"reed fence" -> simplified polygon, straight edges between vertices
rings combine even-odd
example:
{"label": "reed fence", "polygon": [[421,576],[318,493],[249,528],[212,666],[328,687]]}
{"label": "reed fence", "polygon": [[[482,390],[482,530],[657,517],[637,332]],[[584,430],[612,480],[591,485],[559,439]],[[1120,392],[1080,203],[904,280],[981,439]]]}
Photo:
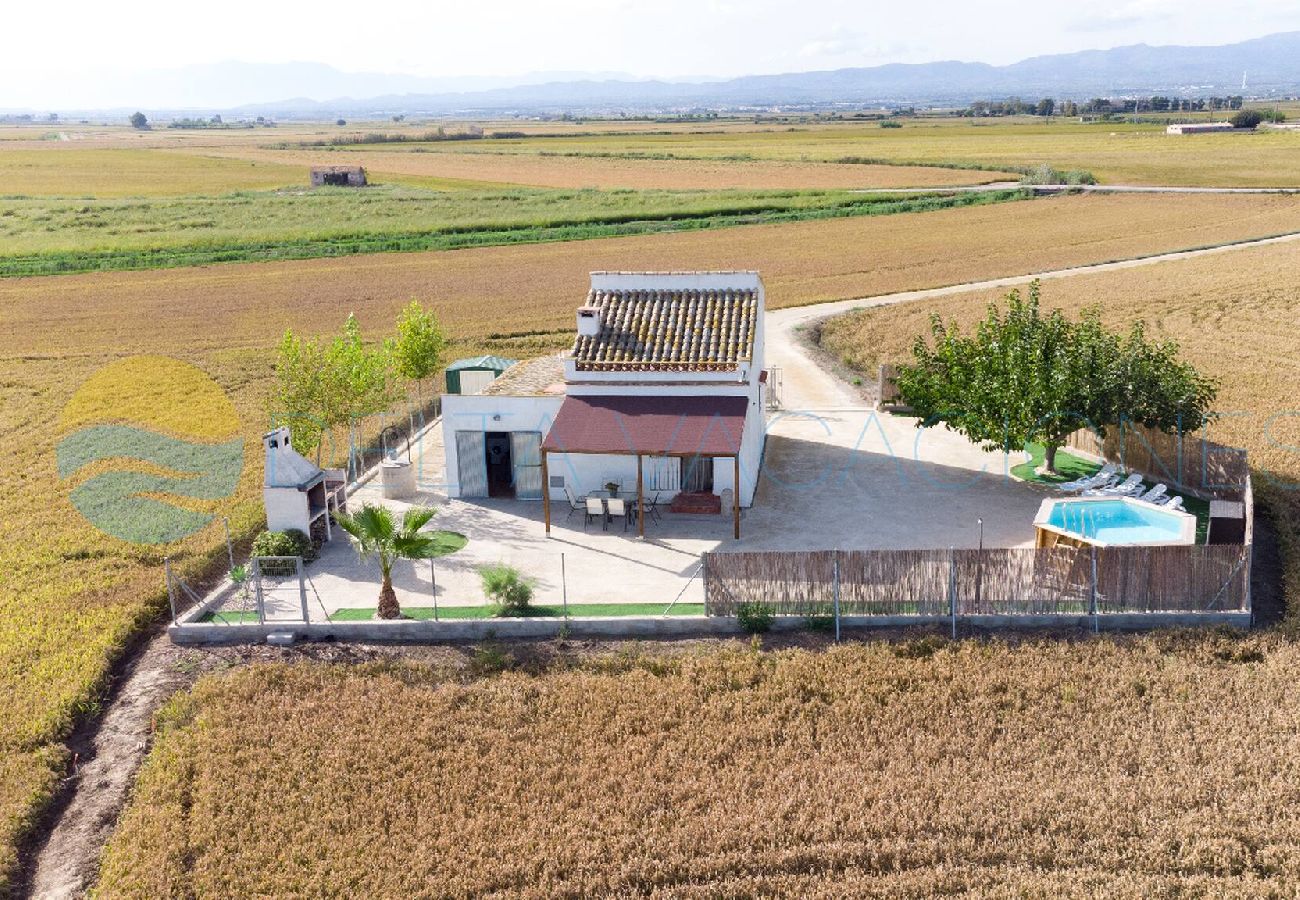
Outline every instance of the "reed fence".
{"label": "reed fence", "polygon": [[837,607],[842,616],[1080,615],[1122,613],[1249,612],[1249,551],[1245,545],[1196,545],[1163,547],[1053,548],[775,552],[715,552],[704,555],[705,612],[710,615],[731,616],[743,602],[763,604],[779,615],[831,615]]}
{"label": "reed fence", "polygon": [[1067,440],[1067,448],[1116,463],[1158,481],[1167,483],[1176,490],[1211,499],[1243,501],[1249,491],[1249,470],[1247,454],[1244,449],[1222,445],[1193,434],[1164,432],[1129,422],[1110,429],[1103,440],[1094,431],[1086,429],[1074,432]]}

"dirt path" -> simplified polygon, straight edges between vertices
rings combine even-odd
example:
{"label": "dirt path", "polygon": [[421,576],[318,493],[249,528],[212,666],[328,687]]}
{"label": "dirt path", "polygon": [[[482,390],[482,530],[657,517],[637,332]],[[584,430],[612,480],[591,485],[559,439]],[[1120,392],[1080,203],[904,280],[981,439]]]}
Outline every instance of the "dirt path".
{"label": "dirt path", "polygon": [[29,895],[40,899],[82,897],[96,877],[100,854],[113,829],[149,743],[155,712],[172,693],[191,684],[200,673],[231,664],[240,655],[234,650],[199,651],[174,646],[164,633],[151,638],[128,666],[109,698],[109,710],[91,734],[74,736],[69,745],[77,755],[77,765],[70,779],[70,798],[58,811],[48,838],[38,852],[29,885]]}
{"label": "dirt path", "polygon": [[[208,650],[175,647],[163,634],[150,640],[126,669],[111,697],[105,718],[69,743],[80,759],[64,803],[53,814],[48,838],[40,847],[30,871],[29,896],[44,898],[83,897],[95,877],[100,857],[148,747],[155,712],[170,694],[191,684],[201,674],[241,662],[252,656],[283,657],[269,648],[227,648]],[[1026,283],[1034,279],[1052,280],[1082,274],[1137,267],[1273,244],[1300,242],[1299,233],[1226,245],[936,288],[778,310],[766,314],[766,361],[783,369],[786,408],[809,410],[862,409],[861,396],[855,389],[815,362],[799,336],[819,320],[851,310]],[[315,657],[356,654],[363,648],[301,648],[295,653]]]}

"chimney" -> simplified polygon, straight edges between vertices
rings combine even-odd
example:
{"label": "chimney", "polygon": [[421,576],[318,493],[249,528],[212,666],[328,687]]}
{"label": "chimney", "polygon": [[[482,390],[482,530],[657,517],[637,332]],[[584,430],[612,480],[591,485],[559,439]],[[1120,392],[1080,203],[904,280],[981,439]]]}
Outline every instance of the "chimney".
{"label": "chimney", "polygon": [[264,434],[262,438],[265,452],[265,486],[271,486],[277,483],[279,476],[283,475],[287,468],[284,463],[285,453],[291,449],[291,442],[290,429],[286,426],[280,426]]}
{"label": "chimney", "polygon": [[580,337],[596,337],[600,332],[602,326],[600,308],[591,306],[582,306],[577,311],[577,332]]}

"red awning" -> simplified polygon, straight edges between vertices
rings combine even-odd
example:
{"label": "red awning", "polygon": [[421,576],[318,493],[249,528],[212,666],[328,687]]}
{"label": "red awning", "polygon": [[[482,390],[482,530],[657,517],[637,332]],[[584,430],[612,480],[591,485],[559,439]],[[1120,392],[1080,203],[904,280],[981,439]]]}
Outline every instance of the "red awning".
{"label": "red awning", "polygon": [[739,453],[748,400],[742,396],[568,396],[564,400],[553,424],[541,446],[548,452],[602,453],[624,455],[682,455],[731,456]]}

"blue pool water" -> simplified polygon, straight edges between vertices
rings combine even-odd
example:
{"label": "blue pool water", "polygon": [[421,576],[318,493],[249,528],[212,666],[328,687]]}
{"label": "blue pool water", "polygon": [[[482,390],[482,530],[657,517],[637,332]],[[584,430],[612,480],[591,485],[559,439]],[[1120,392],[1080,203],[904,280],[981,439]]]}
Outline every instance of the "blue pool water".
{"label": "blue pool water", "polygon": [[1088,539],[1110,544],[1137,544],[1177,541],[1182,533],[1181,516],[1153,507],[1128,503],[1121,500],[1104,500],[1058,503],[1053,506],[1047,524]]}

